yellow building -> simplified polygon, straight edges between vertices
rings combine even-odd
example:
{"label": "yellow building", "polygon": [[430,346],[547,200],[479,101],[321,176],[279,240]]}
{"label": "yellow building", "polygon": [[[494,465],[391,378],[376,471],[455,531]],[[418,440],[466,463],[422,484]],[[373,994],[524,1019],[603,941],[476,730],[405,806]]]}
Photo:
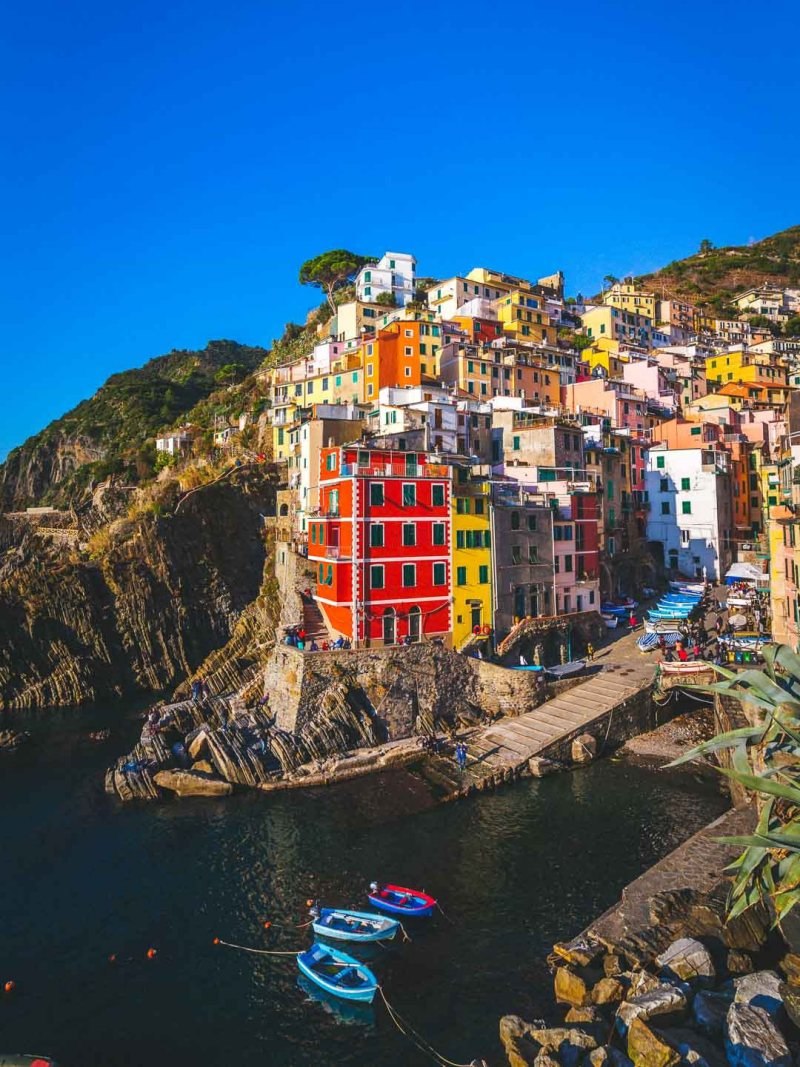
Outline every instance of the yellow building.
{"label": "yellow building", "polygon": [[639,290],[635,285],[627,283],[616,283],[609,291],[604,294],[603,301],[607,306],[615,307],[635,315],[641,315],[650,319],[653,324],[656,320],[656,298],[655,294]]}
{"label": "yellow building", "polygon": [[557,339],[557,327],[551,324],[544,298],[530,290],[520,288],[511,291],[493,303],[505,335],[519,341],[555,343]]}
{"label": "yellow building", "polygon": [[652,339],[653,319],[645,314],[630,312],[625,309],[603,304],[590,308],[580,316],[585,334],[593,340],[605,338],[650,346]]}
{"label": "yellow building", "polygon": [[777,361],[773,355],[766,353],[752,353],[740,349],[712,355],[706,358],[706,376],[709,389],[732,383],[746,385],[763,386],[767,391],[768,400],[778,405],[787,403],[789,393],[787,369],[783,363]]}
{"label": "yellow building", "polygon": [[454,471],[452,497],[453,648],[460,649],[475,632],[475,628],[492,627],[493,623],[491,578],[492,574],[492,558],[490,524],[490,484],[488,480],[469,480],[469,469],[456,467]]}
{"label": "yellow building", "polygon": [[583,362],[588,363],[591,373],[595,376],[613,378],[622,377],[624,365],[629,361],[627,356],[621,356],[619,352],[619,342],[612,338],[603,336],[598,338],[589,346],[582,350],[581,357]]}
{"label": "yellow building", "polygon": [[308,361],[304,360],[276,368],[273,375],[271,390],[271,412],[273,436],[273,456],[276,461],[285,460],[289,454],[289,429],[296,424],[301,412],[315,404],[356,404],[364,401],[364,381],[363,350],[359,348],[343,352],[340,356],[331,360],[328,368],[324,371],[313,372]]}

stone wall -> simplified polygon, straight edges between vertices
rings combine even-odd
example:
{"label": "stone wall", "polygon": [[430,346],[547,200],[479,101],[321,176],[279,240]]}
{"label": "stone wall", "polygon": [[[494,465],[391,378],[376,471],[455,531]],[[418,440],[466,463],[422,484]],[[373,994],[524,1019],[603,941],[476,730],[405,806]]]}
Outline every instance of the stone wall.
{"label": "stone wall", "polygon": [[275,649],[266,670],[264,691],[280,728],[296,733],[312,718],[324,691],[336,682],[345,681],[352,701],[359,703],[377,718],[382,739],[392,740],[410,736],[418,727],[418,720],[429,726],[435,719],[477,721],[483,713],[519,714],[538,706],[543,696],[532,673],[515,672],[432,645],[306,654],[283,644]]}

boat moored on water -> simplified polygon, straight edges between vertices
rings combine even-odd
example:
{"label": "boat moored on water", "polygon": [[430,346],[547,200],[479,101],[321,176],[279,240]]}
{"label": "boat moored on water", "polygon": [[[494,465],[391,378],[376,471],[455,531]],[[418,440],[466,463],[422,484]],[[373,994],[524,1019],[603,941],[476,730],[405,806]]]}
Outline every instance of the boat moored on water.
{"label": "boat moored on water", "polygon": [[400,927],[399,921],[382,915],[345,909],[319,908],[312,911],[313,922],[312,927],[316,935],[338,940],[346,940],[358,942],[371,942],[394,939]]}
{"label": "boat moored on water", "polygon": [[381,886],[373,882],[370,886],[368,898],[373,906],[393,914],[398,914],[416,917],[427,917],[431,915],[438,902],[432,896],[420,890],[389,884]]}
{"label": "boat moored on water", "polygon": [[303,975],[327,992],[346,1000],[371,1003],[378,988],[377,979],[371,970],[362,963],[333,947],[315,942],[310,949],[297,954],[298,967]]}

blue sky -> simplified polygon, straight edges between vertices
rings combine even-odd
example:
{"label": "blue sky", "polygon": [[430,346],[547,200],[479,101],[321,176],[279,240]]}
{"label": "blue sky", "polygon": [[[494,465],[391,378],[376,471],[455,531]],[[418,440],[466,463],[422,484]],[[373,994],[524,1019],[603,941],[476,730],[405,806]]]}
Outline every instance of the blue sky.
{"label": "blue sky", "polygon": [[195,347],[222,336],[267,346],[288,319],[300,319],[317,297],[296,285],[298,263],[320,250],[342,246],[377,255],[388,248],[415,252],[421,274],[445,276],[482,264],[531,277],[565,269],[569,292],[595,289],[604,274],[647,270],[694,251],[703,236],[719,244],[741,243],[798,223],[798,143],[789,123],[800,85],[794,49],[797,9],[780,0],[757,18],[745,3],[644,5],[626,0],[577,0],[571,5],[426,2],[370,5],[289,2],[39,3],[6,7],[0,47],[4,164],[0,171],[4,237],[0,268],[0,366],[4,387],[0,455],[96,389],[109,374],[176,347]]}

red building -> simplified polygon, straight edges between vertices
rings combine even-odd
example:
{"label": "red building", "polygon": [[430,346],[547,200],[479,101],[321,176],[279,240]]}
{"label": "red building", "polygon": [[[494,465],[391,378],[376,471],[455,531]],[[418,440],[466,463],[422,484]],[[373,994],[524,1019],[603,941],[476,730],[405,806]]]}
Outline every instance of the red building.
{"label": "red building", "polygon": [[317,567],[316,600],[333,630],[351,639],[354,646],[389,645],[408,638],[415,641],[437,636],[446,638],[451,632],[450,567],[451,541],[450,496],[450,468],[429,463],[427,454],[348,446],[322,449],[320,453],[320,515],[310,517],[307,558]]}

